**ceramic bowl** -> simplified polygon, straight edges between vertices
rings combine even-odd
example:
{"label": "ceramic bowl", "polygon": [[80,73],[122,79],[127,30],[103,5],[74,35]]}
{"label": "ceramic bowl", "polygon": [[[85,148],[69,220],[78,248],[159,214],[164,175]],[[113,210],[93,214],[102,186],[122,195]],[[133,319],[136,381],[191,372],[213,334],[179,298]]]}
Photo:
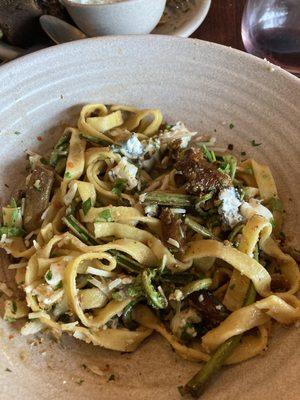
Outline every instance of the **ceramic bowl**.
{"label": "ceramic bowl", "polygon": [[124,0],[120,2],[109,4],[81,4],[68,0],[62,0],[70,15],[79,28],[89,36],[92,37],[96,36],[115,35],[142,34],[150,33],[158,23],[163,13],[166,4],[166,0]]}
{"label": "ceramic bowl", "polygon": [[[82,105],[91,102],[122,103],[140,107],[159,107],[168,122],[184,121],[189,128],[216,137],[220,146],[232,144],[237,155],[243,152],[270,166],[276,180],[286,211],[285,233],[292,246],[299,248],[299,244],[300,182],[300,81],[283,70],[253,56],[222,46],[197,40],[151,35],[143,37],[133,36],[89,39],[53,47],[24,57],[0,67],[0,182],[1,198],[3,202],[17,189],[24,185],[26,175],[25,150],[30,149],[42,153],[47,152],[56,141],[66,124],[75,125]],[[199,364],[186,361],[180,358],[160,336],[152,335],[134,354],[121,354],[95,347],[64,335],[58,343],[44,335],[41,340],[34,337],[22,337],[17,329],[0,319],[0,400],[51,400],[56,399],[73,400],[77,399],[102,400],[180,400],[177,385],[183,384],[200,368]],[[232,399],[295,400],[299,398],[300,339],[299,328],[278,328],[272,332],[267,352],[242,364],[225,368],[207,389],[201,400],[225,400]],[[3,257],[1,261],[0,281],[5,281],[12,287],[11,278],[5,267],[7,260]],[[82,366],[87,365],[104,372],[101,377]],[[108,374],[115,374],[115,381],[108,381]],[[256,148],[251,145],[252,140],[262,144]]]}
{"label": "ceramic bowl", "polygon": [[152,33],[168,35],[174,35],[182,37],[188,37],[200,26],[205,19],[209,11],[211,4],[211,0],[169,0],[167,3],[163,16],[158,24],[155,28]]}

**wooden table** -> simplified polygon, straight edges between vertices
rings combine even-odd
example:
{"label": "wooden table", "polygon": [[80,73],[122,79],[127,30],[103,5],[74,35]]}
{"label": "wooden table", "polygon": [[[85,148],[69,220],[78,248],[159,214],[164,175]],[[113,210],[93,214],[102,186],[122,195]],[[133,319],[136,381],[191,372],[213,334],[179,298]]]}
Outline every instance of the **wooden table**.
{"label": "wooden table", "polygon": [[233,47],[244,51],[244,49],[241,37],[241,21],[243,9],[246,2],[246,0],[212,0],[211,8],[203,24],[193,33],[191,37],[197,38]]}

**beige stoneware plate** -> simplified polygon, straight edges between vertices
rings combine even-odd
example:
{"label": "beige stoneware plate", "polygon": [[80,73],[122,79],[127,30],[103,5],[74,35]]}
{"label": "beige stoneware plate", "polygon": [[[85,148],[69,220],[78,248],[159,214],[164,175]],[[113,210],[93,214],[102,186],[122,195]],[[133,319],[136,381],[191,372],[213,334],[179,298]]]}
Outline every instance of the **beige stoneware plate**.
{"label": "beige stoneware plate", "polygon": [[[238,153],[244,151],[271,166],[287,211],[286,225],[288,238],[296,248],[299,234],[300,178],[300,81],[282,70],[249,55],[217,45],[195,40],[150,35],[143,37],[110,37],[102,39],[91,39],[46,49],[0,67],[0,179],[1,201],[6,200],[14,189],[23,185],[26,173],[24,150],[31,149],[42,152],[48,150],[62,131],[62,124],[73,120],[82,105],[89,102],[122,103],[145,107],[159,107],[170,121],[184,120],[190,128],[216,136],[220,143],[232,143]],[[123,400],[174,400],[179,398],[176,386],[184,383],[200,366],[180,359],[160,337],[152,336],[133,354],[121,354],[100,349],[68,337],[57,343],[47,336],[40,341],[21,336],[0,319],[0,400],[52,400],[56,399]],[[240,365],[226,368],[204,395],[203,399],[277,400],[281,399],[294,400],[299,398],[300,341],[299,328],[277,328],[272,335],[268,353]],[[102,377],[91,372],[82,366],[88,365],[103,371]],[[7,279],[3,257],[0,272],[0,281]],[[258,147],[251,147],[251,139],[263,144]],[[115,381],[106,382],[111,374],[115,375]]]}

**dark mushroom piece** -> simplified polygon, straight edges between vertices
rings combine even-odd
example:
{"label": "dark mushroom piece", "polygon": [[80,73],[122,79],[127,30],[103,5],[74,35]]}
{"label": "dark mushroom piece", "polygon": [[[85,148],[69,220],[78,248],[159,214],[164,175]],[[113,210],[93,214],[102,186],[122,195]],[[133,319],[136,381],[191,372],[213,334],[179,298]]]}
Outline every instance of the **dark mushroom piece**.
{"label": "dark mushroom piece", "polygon": [[42,166],[37,166],[32,172],[27,186],[25,200],[24,223],[24,227],[27,232],[30,232],[37,229],[41,226],[42,222],[41,218],[43,213],[46,209],[48,207],[52,188],[54,181],[54,171]]}
{"label": "dark mushroom piece", "polygon": [[205,329],[206,332],[218,326],[222,321],[228,317],[229,312],[225,306],[220,302],[217,299],[212,293],[206,290],[201,290],[201,291],[193,293],[190,297],[193,302],[194,307],[201,313],[202,319],[202,325]]}
{"label": "dark mushroom piece", "polygon": [[186,228],[184,223],[180,217],[176,214],[169,208],[163,208],[161,212],[160,217],[162,229],[162,237],[166,246],[172,249],[175,249],[180,252],[184,251],[185,242],[186,238]]}
{"label": "dark mushroom piece", "polygon": [[226,187],[233,186],[229,176],[218,170],[216,165],[205,160],[201,149],[197,148],[189,148],[183,152],[175,165],[175,167],[179,174],[183,177],[185,182],[183,186],[188,194],[199,195],[203,195],[211,191],[216,192]]}

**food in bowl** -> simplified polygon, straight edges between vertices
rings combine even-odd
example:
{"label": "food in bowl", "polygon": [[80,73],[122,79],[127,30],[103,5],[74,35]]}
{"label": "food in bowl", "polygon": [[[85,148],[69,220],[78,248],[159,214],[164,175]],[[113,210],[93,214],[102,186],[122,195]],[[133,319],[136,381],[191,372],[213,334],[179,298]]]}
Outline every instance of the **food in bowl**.
{"label": "food in bowl", "polygon": [[270,168],[251,159],[240,160],[232,154],[233,144],[224,149],[216,147],[215,139],[188,129],[183,122],[166,123],[159,109],[140,109],[124,105],[89,104],[82,108],[77,126],[66,129],[49,156],[29,152],[30,173],[27,178],[25,193],[19,198],[14,198],[2,209],[1,246],[15,261],[7,268],[16,270],[16,281],[27,300],[11,299],[6,301],[4,318],[10,322],[24,318],[28,320],[20,331],[26,335],[48,330],[58,336],[64,333],[86,342],[116,351],[132,352],[155,331],[161,334],[182,358],[205,363],[199,373],[179,390],[183,394],[201,395],[209,379],[222,365],[242,362],[261,353],[267,346],[271,320],[290,325],[300,319],[300,302],[295,295],[299,289],[299,271],[296,261],[280,248],[285,236],[281,229],[283,209]]}

